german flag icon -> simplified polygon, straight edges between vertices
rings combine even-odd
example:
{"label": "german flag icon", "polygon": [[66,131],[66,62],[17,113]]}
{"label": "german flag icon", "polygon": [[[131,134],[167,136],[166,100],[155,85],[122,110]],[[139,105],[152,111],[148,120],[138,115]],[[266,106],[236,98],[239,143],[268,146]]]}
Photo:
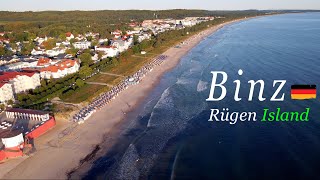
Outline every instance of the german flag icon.
{"label": "german flag icon", "polygon": [[292,85],[291,88],[291,99],[298,100],[312,99],[316,99],[316,85]]}

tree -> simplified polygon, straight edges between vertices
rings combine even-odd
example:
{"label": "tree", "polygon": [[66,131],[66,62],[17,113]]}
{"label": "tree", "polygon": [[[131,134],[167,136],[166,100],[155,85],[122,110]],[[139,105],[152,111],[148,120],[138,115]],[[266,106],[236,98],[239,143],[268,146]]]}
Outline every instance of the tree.
{"label": "tree", "polygon": [[5,109],[5,105],[4,104],[0,104],[0,110],[4,110]]}
{"label": "tree", "polygon": [[88,66],[92,64],[93,64],[93,62],[92,57],[90,53],[84,53],[79,56],[79,57],[81,61],[81,66],[85,66],[88,65]]}
{"label": "tree", "polygon": [[48,39],[48,40],[42,43],[46,50],[50,50],[54,48],[56,45],[56,41],[57,43],[56,39]]}
{"label": "tree", "polygon": [[76,85],[80,88],[84,86],[85,84],[85,82],[81,79],[77,79],[76,81]]}
{"label": "tree", "polygon": [[6,51],[5,53],[5,48],[2,46],[0,46],[0,56],[5,55]]}
{"label": "tree", "polygon": [[32,49],[34,48],[34,44],[32,43],[28,43],[30,44],[24,44],[21,50],[21,54],[23,55],[27,55],[31,54]]}
{"label": "tree", "polygon": [[62,33],[59,35],[59,39],[62,41],[66,40],[66,34],[65,33]]}
{"label": "tree", "polygon": [[13,105],[14,101],[13,103],[13,100],[9,99],[11,100],[8,100],[7,104],[9,105]]}
{"label": "tree", "polygon": [[134,45],[132,48],[133,53],[135,54],[140,52],[140,48],[139,45]]}
{"label": "tree", "polygon": [[84,65],[86,66],[81,67],[79,71],[79,74],[81,78],[84,78],[91,75],[93,71],[88,65]]}
{"label": "tree", "polygon": [[99,60],[103,58],[102,57],[104,53],[102,52],[98,52],[98,58]]}
{"label": "tree", "polygon": [[92,36],[88,36],[87,39],[87,41],[92,41],[93,37]]}
{"label": "tree", "polygon": [[70,55],[75,56],[78,50],[74,48],[71,48],[66,50],[66,54],[72,54]]}
{"label": "tree", "polygon": [[139,36],[135,35],[133,37],[134,46],[135,45],[139,44],[138,37]]}

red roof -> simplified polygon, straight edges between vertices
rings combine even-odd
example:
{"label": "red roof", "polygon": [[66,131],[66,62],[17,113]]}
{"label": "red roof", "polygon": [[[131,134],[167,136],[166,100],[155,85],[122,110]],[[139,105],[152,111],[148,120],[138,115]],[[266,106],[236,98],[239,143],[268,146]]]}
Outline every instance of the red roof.
{"label": "red roof", "polygon": [[40,58],[38,61],[37,66],[42,66],[47,64],[50,63],[51,60],[48,58]]}
{"label": "red roof", "polygon": [[5,39],[7,38],[0,37],[0,41],[10,41],[10,39]]}
{"label": "red roof", "polygon": [[77,62],[78,61],[67,59],[64,60],[54,65],[49,66],[45,68],[42,68],[41,71],[42,72],[48,71],[53,72],[58,72],[58,70],[64,70],[65,68],[69,68],[74,66]]}
{"label": "red roof", "polygon": [[69,37],[73,34],[71,32],[67,32],[66,35],[66,37]]}
{"label": "red roof", "polygon": [[2,72],[4,73],[0,74],[0,82],[7,82],[12,79],[16,78],[18,76],[24,76],[22,75],[31,77],[36,73],[34,72],[29,72],[31,73],[27,72]]}
{"label": "red roof", "polygon": [[3,86],[7,83],[1,83],[0,81],[0,88],[2,88],[2,86]]}

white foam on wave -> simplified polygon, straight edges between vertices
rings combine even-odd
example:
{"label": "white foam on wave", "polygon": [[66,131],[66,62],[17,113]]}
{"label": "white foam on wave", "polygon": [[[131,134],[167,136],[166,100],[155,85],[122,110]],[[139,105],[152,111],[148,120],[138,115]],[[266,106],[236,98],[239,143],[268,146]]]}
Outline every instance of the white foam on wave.
{"label": "white foam on wave", "polygon": [[152,126],[156,123],[158,122],[154,122],[154,124],[153,124],[155,113],[154,109],[165,109],[169,110],[174,108],[174,104],[173,100],[170,96],[170,87],[166,89],[162,94],[156,105],[155,105],[150,117],[148,123],[147,127],[151,127]]}
{"label": "white foam on wave", "polygon": [[199,80],[197,87],[197,92],[201,92],[207,89],[208,82],[203,81]]}
{"label": "white foam on wave", "polygon": [[137,163],[139,162],[139,156],[137,151],[134,145],[132,144],[130,144],[130,145],[121,159],[118,165],[118,167],[114,173],[112,179],[123,180],[130,179],[134,180],[138,180],[140,175],[139,171],[137,167]]}
{"label": "white foam on wave", "polygon": [[186,78],[178,78],[177,82],[176,83],[176,84],[185,85],[190,84],[193,82]]}

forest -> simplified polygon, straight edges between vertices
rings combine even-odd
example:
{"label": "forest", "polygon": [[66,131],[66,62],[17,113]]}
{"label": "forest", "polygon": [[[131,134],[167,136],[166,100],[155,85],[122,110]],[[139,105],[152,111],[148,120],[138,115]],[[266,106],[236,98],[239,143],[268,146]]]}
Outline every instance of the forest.
{"label": "forest", "polygon": [[102,38],[108,36],[110,32],[116,29],[125,30],[129,27],[125,25],[131,21],[140,22],[147,19],[161,19],[172,18],[176,19],[195,16],[199,17],[208,16],[220,16],[227,17],[252,16],[261,15],[267,13],[278,13],[281,11],[259,11],[255,10],[239,11],[216,11],[194,10],[164,10],[160,11],[138,10],[124,10],[120,11],[108,10],[102,11],[54,11],[32,12],[14,12],[0,11],[0,32],[6,31],[15,33],[28,32],[34,36],[45,36],[56,37],[69,31],[75,34],[88,32],[88,31],[101,33]]}

